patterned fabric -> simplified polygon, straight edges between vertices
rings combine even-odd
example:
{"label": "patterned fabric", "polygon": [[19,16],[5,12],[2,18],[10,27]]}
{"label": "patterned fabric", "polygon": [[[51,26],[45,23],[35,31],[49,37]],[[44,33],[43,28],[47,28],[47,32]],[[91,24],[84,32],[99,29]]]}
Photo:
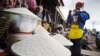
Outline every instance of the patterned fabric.
{"label": "patterned fabric", "polygon": [[16,1],[18,0],[0,0],[0,8],[12,8],[16,6]]}
{"label": "patterned fabric", "polygon": [[16,5],[16,7],[28,7],[27,2],[26,4],[26,0],[17,0]]}
{"label": "patterned fabric", "polygon": [[26,3],[26,0],[0,0],[0,9],[10,8],[21,7],[28,7]]}
{"label": "patterned fabric", "polygon": [[0,0],[0,8],[3,8],[3,0]]}

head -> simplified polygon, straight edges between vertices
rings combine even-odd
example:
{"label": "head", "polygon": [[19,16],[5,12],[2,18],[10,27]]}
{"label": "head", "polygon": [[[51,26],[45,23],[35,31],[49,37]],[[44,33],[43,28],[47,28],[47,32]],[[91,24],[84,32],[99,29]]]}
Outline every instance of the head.
{"label": "head", "polygon": [[43,11],[43,6],[38,6],[36,9],[37,14],[38,13],[42,13]]}
{"label": "head", "polygon": [[28,8],[31,12],[35,13],[36,7],[37,9],[37,4],[35,0],[26,0],[26,5],[27,3]]}
{"label": "head", "polygon": [[40,11],[40,7],[37,7],[36,10],[36,12],[39,12]]}
{"label": "head", "polygon": [[79,10],[83,8],[84,7],[84,3],[82,2],[77,2],[76,5],[76,9]]}
{"label": "head", "polygon": [[61,31],[63,28],[62,24],[58,24],[60,25],[57,25],[57,29]]}
{"label": "head", "polygon": [[99,34],[99,31],[97,31],[97,34]]}

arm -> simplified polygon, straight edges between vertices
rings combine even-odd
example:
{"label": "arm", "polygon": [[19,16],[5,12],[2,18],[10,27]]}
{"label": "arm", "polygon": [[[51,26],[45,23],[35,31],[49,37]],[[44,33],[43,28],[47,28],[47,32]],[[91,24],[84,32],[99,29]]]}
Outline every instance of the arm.
{"label": "arm", "polygon": [[71,11],[70,9],[67,19],[67,25],[69,26],[71,23]]}
{"label": "arm", "polygon": [[90,18],[89,14],[85,11],[80,12],[79,14],[81,18],[81,20],[85,21],[89,19],[90,19]]}

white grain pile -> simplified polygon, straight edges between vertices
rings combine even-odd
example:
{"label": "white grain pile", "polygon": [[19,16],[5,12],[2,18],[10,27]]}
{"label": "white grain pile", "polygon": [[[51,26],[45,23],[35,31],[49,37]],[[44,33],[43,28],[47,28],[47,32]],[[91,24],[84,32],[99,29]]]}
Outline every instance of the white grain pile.
{"label": "white grain pile", "polygon": [[23,16],[21,19],[21,21],[19,21],[19,25],[18,25],[20,29],[21,32],[31,32],[37,27],[38,21],[38,20],[33,19],[26,16]]}
{"label": "white grain pile", "polygon": [[[12,14],[11,17],[10,18],[13,22],[14,20],[17,25],[16,27],[19,27],[20,31],[23,32],[32,32],[35,28],[36,26],[37,28],[38,21],[41,20],[41,19],[34,14],[26,8],[13,8],[9,9],[6,9],[3,11],[10,12],[11,15]],[[14,14],[11,13],[16,13]]]}
{"label": "white grain pile", "polygon": [[66,48],[62,46],[64,45],[62,45],[57,41],[55,39],[48,35],[46,31],[42,32],[44,31],[40,31],[43,29],[39,28],[40,29],[42,29],[36,34],[32,36],[34,37],[28,38],[26,39],[21,41],[14,44],[13,44],[12,48],[13,52],[14,52],[19,55],[22,56],[71,56],[71,52]]}
{"label": "white grain pile", "polygon": [[[66,39],[63,35],[59,34],[53,36],[51,36],[62,44],[68,46],[72,46],[73,44],[70,40]],[[41,31],[41,33],[50,34],[47,30],[45,30],[40,24],[35,30],[36,33],[40,33]]]}
{"label": "white grain pile", "polygon": [[36,26],[35,33],[40,33],[40,32],[45,34],[49,34],[47,35],[51,34],[44,28],[40,25],[37,27]]}
{"label": "white grain pile", "polygon": [[73,44],[70,40],[66,39],[63,35],[59,34],[57,34],[52,37],[57,40],[62,44],[68,46],[72,46]]}
{"label": "white grain pile", "polygon": [[26,8],[21,7],[19,8],[15,8],[5,9],[4,11],[15,13],[23,15],[27,15],[31,17],[31,16],[35,19],[42,20],[34,14]]}

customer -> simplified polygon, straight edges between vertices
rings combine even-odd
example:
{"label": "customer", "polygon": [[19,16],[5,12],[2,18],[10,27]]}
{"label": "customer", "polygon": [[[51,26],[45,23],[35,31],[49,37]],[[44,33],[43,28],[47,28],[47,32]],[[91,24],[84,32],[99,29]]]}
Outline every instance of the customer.
{"label": "customer", "polygon": [[100,49],[100,32],[98,31],[97,30],[96,37],[96,44],[98,49]]}
{"label": "customer", "polygon": [[67,24],[70,26],[69,35],[68,33],[68,38],[72,41],[74,45],[70,47],[71,53],[72,51],[72,56],[81,56],[81,41],[83,34],[83,28],[87,19],[89,19],[89,14],[85,11],[83,11],[84,3],[80,2],[78,2],[77,1],[76,6],[74,10],[70,10],[69,13],[67,20]]}

